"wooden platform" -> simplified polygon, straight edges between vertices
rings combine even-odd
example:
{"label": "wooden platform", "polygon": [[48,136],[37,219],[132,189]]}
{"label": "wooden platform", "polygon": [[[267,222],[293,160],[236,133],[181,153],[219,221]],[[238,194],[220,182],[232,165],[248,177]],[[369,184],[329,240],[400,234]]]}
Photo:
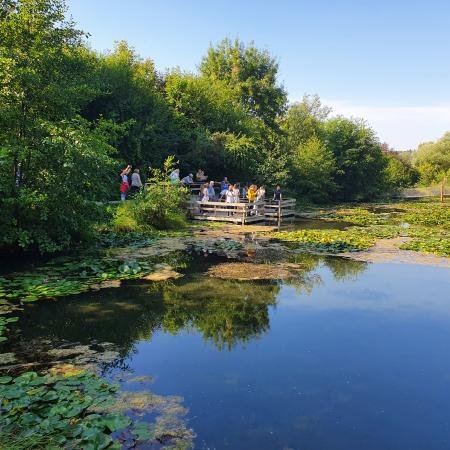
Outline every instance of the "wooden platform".
{"label": "wooden platform", "polygon": [[189,217],[194,220],[199,220],[229,222],[242,225],[262,223],[268,223],[279,227],[286,221],[293,221],[295,217],[295,199],[288,199],[282,200],[281,204],[273,202],[263,201],[251,203],[243,199],[237,203],[228,203],[220,201],[210,202],[204,202],[193,200],[188,203],[187,208]]}

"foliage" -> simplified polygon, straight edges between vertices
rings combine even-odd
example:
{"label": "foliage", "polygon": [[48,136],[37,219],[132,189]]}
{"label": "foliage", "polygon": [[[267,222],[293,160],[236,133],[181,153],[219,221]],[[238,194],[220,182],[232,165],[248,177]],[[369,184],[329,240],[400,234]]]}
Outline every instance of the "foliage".
{"label": "foliage", "polygon": [[329,201],[338,190],[338,186],[334,180],[337,170],[336,161],[332,153],[320,139],[316,137],[312,137],[304,143],[299,145],[292,158],[293,174],[294,185],[296,191],[300,196],[305,197],[314,202],[318,202]]}
{"label": "foliage", "polygon": [[446,132],[440,139],[435,142],[424,143],[420,145],[413,155],[413,162],[420,174],[422,184],[428,184],[442,181],[444,177],[449,175],[450,167],[450,132]]}
{"label": "foliage", "polygon": [[344,221],[355,226],[346,229],[341,232],[350,237],[362,237],[374,241],[378,239],[390,239],[400,236],[412,239],[400,245],[401,249],[420,251],[431,253],[441,256],[450,256],[448,249],[450,238],[450,209],[447,205],[429,201],[424,202],[395,203],[377,206],[362,205],[363,207],[351,205],[318,211],[317,217],[329,221]]}
{"label": "foliage", "polygon": [[0,193],[2,200],[2,213],[0,220],[1,246],[30,248],[45,252],[51,252],[67,248],[82,237],[95,215],[88,201],[104,194],[104,185],[113,169],[112,151],[107,138],[97,124],[87,122],[77,117],[77,112],[95,93],[95,89],[87,82],[92,68],[92,59],[88,56],[82,41],[83,33],[75,29],[73,23],[65,19],[64,3],[56,0],[38,0],[10,1],[5,15],[0,22],[0,56],[2,63],[2,84],[0,90],[0,166],[4,175],[0,182]]}
{"label": "foliage", "polygon": [[387,164],[384,170],[384,174],[387,192],[398,193],[401,189],[409,187],[416,183],[418,180],[418,172],[414,169],[402,159],[392,153],[390,153],[384,156],[387,158]]}
{"label": "foliage", "polygon": [[337,199],[350,200],[355,200],[359,201],[372,198],[381,193],[383,189],[383,173],[386,163],[382,153],[380,145],[373,130],[366,125],[363,120],[355,120],[338,117],[325,122],[325,138],[328,148],[333,154],[336,160],[337,170],[334,182],[339,186]]}
{"label": "foliage", "polygon": [[186,219],[184,211],[184,204],[189,198],[189,190],[177,184],[170,182],[170,174],[174,168],[175,164],[173,157],[168,157],[164,163],[163,169],[153,169],[150,184],[146,186],[146,190],[136,196],[131,207],[131,214],[138,226],[144,229],[151,228],[162,229],[179,229],[185,227],[186,223]]}
{"label": "foliage", "polygon": [[295,248],[303,250],[318,252],[335,253],[350,251],[359,251],[367,248],[373,245],[373,240],[368,237],[348,231],[332,230],[301,230],[290,232],[282,232],[272,233],[270,237],[295,244]]}
{"label": "foliage", "polygon": [[406,250],[411,250],[434,254],[440,256],[450,257],[450,237],[435,237],[431,236],[426,238],[418,238],[408,242],[403,243],[399,248]]}
{"label": "foliage", "polygon": [[64,447],[90,449],[121,448],[117,437],[113,440],[112,433],[119,433],[132,439],[135,443],[149,440],[153,437],[148,425],[139,422],[133,423],[130,417],[122,413],[112,413],[100,412],[117,401],[116,397],[118,386],[109,384],[104,380],[82,370],[68,367],[60,374],[39,375],[34,372],[26,372],[15,378],[5,376],[0,378],[1,415],[0,436],[8,437],[7,447],[13,448],[15,442],[23,442],[28,438],[32,444],[29,448],[40,448],[40,442],[45,442],[45,448],[55,449]]}
{"label": "foliage", "polygon": [[5,335],[8,330],[7,325],[7,324],[12,323],[18,321],[18,317],[6,317],[0,316],[0,342],[2,342],[6,340],[7,339]]}
{"label": "foliage", "polygon": [[111,226],[113,230],[117,233],[136,233],[139,228],[137,221],[133,214],[134,211],[132,201],[126,202],[121,202],[115,211],[111,221]]}

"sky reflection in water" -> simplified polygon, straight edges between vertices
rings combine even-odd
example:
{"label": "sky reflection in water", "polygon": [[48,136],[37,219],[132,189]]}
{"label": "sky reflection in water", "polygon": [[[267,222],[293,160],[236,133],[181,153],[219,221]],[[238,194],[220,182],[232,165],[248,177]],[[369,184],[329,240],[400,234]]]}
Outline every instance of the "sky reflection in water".
{"label": "sky reflection in water", "polygon": [[93,339],[120,344],[125,364],[137,374],[154,376],[152,390],[163,395],[182,395],[189,410],[189,422],[197,434],[196,448],[265,449],[450,449],[450,288],[448,270],[434,267],[385,264],[367,264],[333,258],[321,260],[307,256],[304,262],[309,268],[297,281],[290,283],[250,283],[207,279],[194,273],[175,283],[153,289],[139,283],[61,301],[30,306],[21,320],[25,339],[48,337],[84,343]]}

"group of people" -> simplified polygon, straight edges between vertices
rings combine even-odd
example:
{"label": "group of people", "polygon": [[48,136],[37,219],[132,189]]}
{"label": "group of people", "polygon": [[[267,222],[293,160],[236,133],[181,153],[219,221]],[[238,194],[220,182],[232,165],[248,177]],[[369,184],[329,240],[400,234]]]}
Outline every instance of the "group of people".
{"label": "group of people", "polygon": [[[203,184],[199,193],[200,200],[203,202],[212,201],[224,201],[227,203],[238,203],[242,199],[246,199],[251,203],[257,203],[265,200],[266,192],[264,185],[259,187],[255,184],[251,184],[250,186],[244,186],[241,191],[237,184],[233,184],[228,181],[226,176],[220,184],[220,192],[218,196],[216,193],[215,186],[215,182],[213,181]],[[281,188],[278,184],[273,197],[273,201],[281,202]]]}
{"label": "group of people", "polygon": [[[187,186],[193,183],[194,183],[194,177],[192,173],[190,173],[184,177],[180,179],[180,170],[178,169],[174,169],[170,174],[170,181],[173,183],[180,183],[185,186]],[[199,169],[196,174],[196,178],[195,176],[197,182],[203,182],[207,180],[209,176],[205,175],[205,174],[203,170]]]}
{"label": "group of people", "polygon": [[128,165],[125,169],[123,169],[120,175],[121,183],[120,185],[121,201],[125,201],[128,194],[130,192],[133,194],[139,191],[142,187],[142,183],[138,167],[134,169],[131,175],[131,180],[129,176],[132,170],[132,166]]}
{"label": "group of people", "polygon": [[[226,176],[220,184],[220,189],[219,194],[217,194],[214,181],[212,181],[202,184],[199,193],[199,198],[202,202],[215,201],[223,201],[227,203],[237,203],[242,199],[247,200],[251,203],[257,203],[265,200],[266,191],[264,186],[257,186],[256,184],[246,185],[240,190],[238,185],[230,183]],[[125,201],[129,191],[132,195],[142,189],[143,184],[137,167],[132,172],[132,166],[128,165],[120,174],[121,184],[120,183],[121,200]],[[179,183],[184,186],[188,186],[194,183],[194,175],[191,173],[180,179],[180,169],[174,169],[170,174],[170,181],[173,183]],[[199,169],[196,174],[196,180],[201,183],[206,181],[208,177],[203,170]],[[276,202],[280,202],[282,198],[281,189],[277,184],[272,201]]]}

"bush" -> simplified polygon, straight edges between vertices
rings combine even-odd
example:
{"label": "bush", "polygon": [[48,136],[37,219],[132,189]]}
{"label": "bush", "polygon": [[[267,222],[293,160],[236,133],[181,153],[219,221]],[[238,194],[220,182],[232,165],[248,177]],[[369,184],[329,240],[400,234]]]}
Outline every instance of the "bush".
{"label": "bush", "polygon": [[137,224],[142,228],[171,229],[183,228],[186,224],[186,216],[184,210],[184,205],[188,198],[188,190],[180,186],[162,182],[149,185],[145,193],[138,194],[132,204],[132,215]]}
{"label": "bush", "polygon": [[134,216],[132,207],[132,202],[122,202],[118,207],[112,219],[111,224],[114,231],[119,232],[133,232],[138,230],[139,228],[138,224]]}

